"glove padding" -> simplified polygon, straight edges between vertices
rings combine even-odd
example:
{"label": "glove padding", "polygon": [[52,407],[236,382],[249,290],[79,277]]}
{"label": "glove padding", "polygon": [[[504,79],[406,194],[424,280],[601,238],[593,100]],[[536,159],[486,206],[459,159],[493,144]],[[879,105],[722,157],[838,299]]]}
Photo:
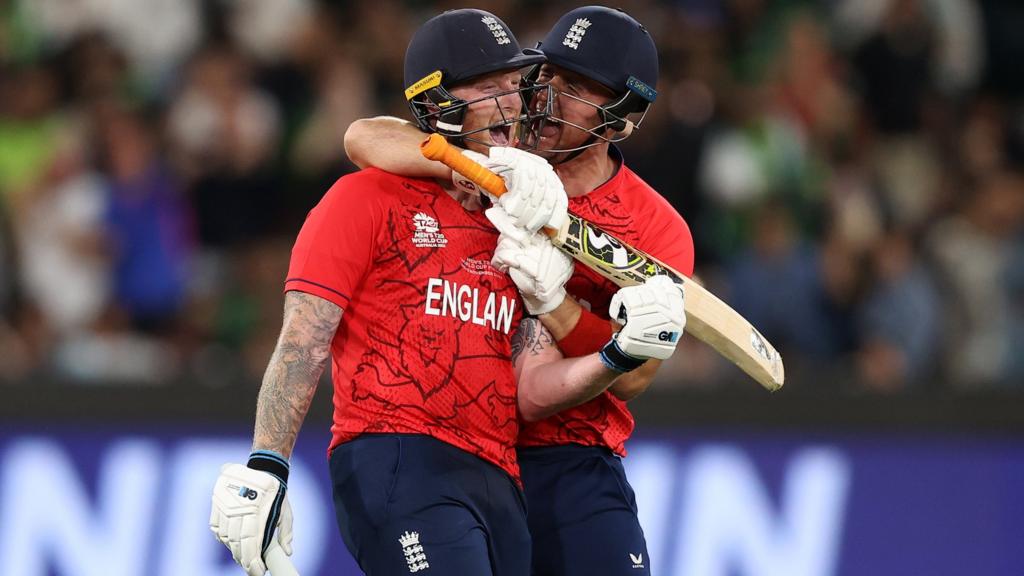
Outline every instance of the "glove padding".
{"label": "glove padding", "polygon": [[511,218],[499,205],[489,209],[484,213],[501,233],[492,261],[493,265],[510,275],[522,295],[527,311],[534,315],[547,313],[558,307],[566,297],[565,284],[574,272],[573,261],[568,255],[556,248],[543,233],[528,234],[513,223]]}
{"label": "glove padding", "polygon": [[240,464],[224,464],[214,487],[210,520],[210,528],[221,542],[228,547],[234,560],[251,576],[264,576],[267,570],[263,555],[274,537],[288,556],[292,555],[292,512],[286,496],[286,486],[272,474],[259,470],[252,469]]}
{"label": "glove padding", "polygon": [[[568,199],[561,181],[545,159],[513,147],[490,147],[489,156],[467,150],[462,153],[501,177],[505,181],[507,192],[499,198],[492,198],[495,204],[503,207],[516,226],[532,233],[546,226],[559,229],[567,217]],[[458,190],[479,194],[480,189],[461,174],[453,170],[452,181]]]}
{"label": "glove padding", "polygon": [[612,298],[609,309],[610,317],[625,325],[614,337],[622,352],[637,359],[668,359],[673,353],[685,329],[684,291],[682,285],[676,284],[665,276],[656,276],[647,280],[644,284],[620,289]]}

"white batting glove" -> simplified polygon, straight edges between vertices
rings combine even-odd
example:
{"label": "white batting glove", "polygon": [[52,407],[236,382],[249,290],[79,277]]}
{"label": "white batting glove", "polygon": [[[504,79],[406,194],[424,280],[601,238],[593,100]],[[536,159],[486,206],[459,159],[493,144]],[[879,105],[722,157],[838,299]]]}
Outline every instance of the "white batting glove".
{"label": "white batting glove", "polygon": [[513,147],[490,147],[488,160],[484,165],[504,179],[508,192],[498,199],[498,203],[514,221],[516,225],[530,232],[535,232],[546,226],[558,230],[567,217],[568,199],[562,183],[549,163],[543,158]]}
{"label": "white batting glove", "polygon": [[[522,295],[527,311],[534,315],[546,314],[558,307],[566,296],[565,285],[574,271],[572,259],[554,246],[546,236],[541,233],[526,234],[512,223],[511,217],[498,205],[484,212],[501,233],[492,261],[493,265],[510,275]],[[505,234],[507,229],[513,234]]]}
{"label": "white batting glove", "polygon": [[620,289],[612,298],[608,312],[612,318],[624,323],[623,328],[613,337],[620,351],[635,359],[668,359],[673,353],[685,329],[684,292],[682,285],[676,284],[664,276],[656,276],[647,280],[644,284]]}
{"label": "white batting glove", "polygon": [[234,560],[251,576],[264,576],[267,570],[263,556],[273,537],[287,555],[292,555],[292,512],[286,496],[286,486],[272,474],[237,464],[224,464],[213,490],[210,528],[219,540],[228,547]]}

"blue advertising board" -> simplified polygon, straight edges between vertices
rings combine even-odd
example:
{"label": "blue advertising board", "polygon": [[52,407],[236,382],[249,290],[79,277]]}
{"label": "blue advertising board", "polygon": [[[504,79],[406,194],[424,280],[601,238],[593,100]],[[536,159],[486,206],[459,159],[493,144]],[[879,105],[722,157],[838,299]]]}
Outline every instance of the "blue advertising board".
{"label": "blue advertising board", "polygon": [[[635,490],[649,544],[650,564],[656,576],[851,576],[872,575],[929,576],[1022,575],[1024,567],[1024,439],[904,434],[843,434],[792,432],[718,432],[707,429],[681,429],[633,439],[625,463]],[[237,576],[242,573],[207,529],[210,492],[221,463],[244,460],[249,448],[248,429],[197,429],[193,427],[111,427],[21,428],[0,431],[0,560],[4,574],[31,576]],[[335,525],[326,465],[327,433],[309,428],[302,435],[294,457],[290,496],[295,513],[295,564],[303,576],[343,576],[361,574],[343,546]]]}

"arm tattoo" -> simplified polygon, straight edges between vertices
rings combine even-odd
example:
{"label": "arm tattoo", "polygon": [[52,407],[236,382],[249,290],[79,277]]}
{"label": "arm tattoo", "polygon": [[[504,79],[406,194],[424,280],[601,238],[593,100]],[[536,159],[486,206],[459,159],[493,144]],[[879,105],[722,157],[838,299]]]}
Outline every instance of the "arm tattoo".
{"label": "arm tattoo", "polygon": [[289,456],[316,389],[317,384],[330,355],[330,345],[342,316],[342,308],[319,297],[295,291],[286,293],[283,327],[276,346],[264,376],[258,399],[253,448],[271,450]]}
{"label": "arm tattoo", "polygon": [[524,348],[527,340],[528,339],[527,332],[532,330],[532,322],[528,319],[523,319],[511,339],[511,360],[514,365],[516,363]]}
{"label": "arm tattoo", "polygon": [[532,355],[540,354],[544,349],[555,344],[553,337],[547,329],[535,318],[526,318],[521,321],[518,329],[512,338],[511,346],[512,350],[511,359],[514,365],[523,351],[527,351]]}

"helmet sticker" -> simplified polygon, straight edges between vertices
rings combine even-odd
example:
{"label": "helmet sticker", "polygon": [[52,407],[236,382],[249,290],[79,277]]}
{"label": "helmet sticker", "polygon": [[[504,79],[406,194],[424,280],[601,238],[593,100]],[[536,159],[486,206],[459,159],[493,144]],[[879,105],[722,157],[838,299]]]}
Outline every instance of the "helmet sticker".
{"label": "helmet sticker", "polygon": [[656,90],[647,84],[633,76],[630,76],[626,83],[626,87],[631,91],[635,93],[649,102],[653,102],[656,98],[657,94]]}
{"label": "helmet sticker", "polygon": [[409,100],[429,89],[439,86],[441,84],[442,76],[442,72],[438,70],[419,80],[410,86],[405,91],[405,95],[408,101]]}

